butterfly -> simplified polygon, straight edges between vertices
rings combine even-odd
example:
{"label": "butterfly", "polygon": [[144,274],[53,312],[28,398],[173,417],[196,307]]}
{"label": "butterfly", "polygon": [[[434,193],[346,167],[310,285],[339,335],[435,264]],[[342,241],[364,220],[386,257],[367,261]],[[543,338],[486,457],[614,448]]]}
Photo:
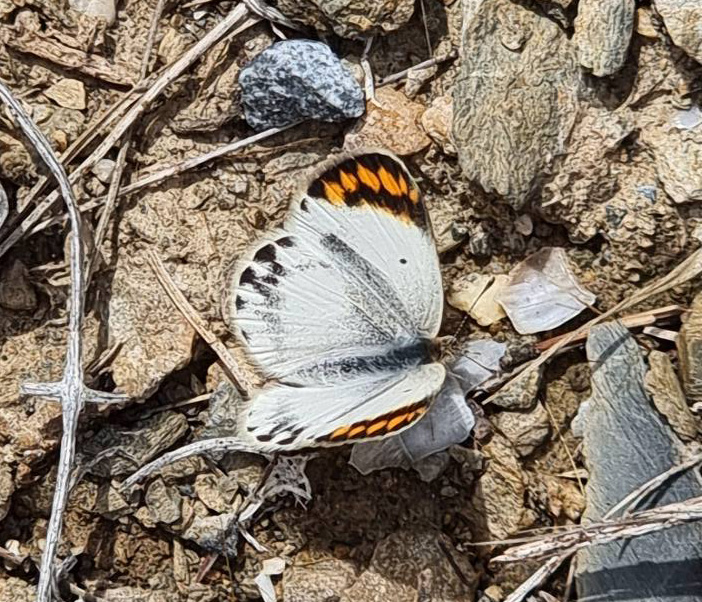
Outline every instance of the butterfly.
{"label": "butterfly", "polygon": [[294,200],[282,227],[266,233],[233,268],[226,289],[223,311],[230,327],[268,383],[252,395],[245,408],[239,436],[272,449],[291,450],[387,437],[405,429],[423,417],[447,376],[444,366],[437,360],[439,331],[443,307],[443,291],[438,257],[427,212],[419,188],[402,162],[389,153],[377,151],[334,159],[323,166]]}

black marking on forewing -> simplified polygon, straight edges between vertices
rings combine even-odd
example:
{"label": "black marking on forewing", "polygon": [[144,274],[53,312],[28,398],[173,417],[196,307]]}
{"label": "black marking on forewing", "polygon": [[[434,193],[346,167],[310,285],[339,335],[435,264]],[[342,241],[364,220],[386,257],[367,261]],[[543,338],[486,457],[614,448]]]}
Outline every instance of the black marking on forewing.
{"label": "black marking on forewing", "polygon": [[[419,191],[400,164],[390,156],[378,153],[371,153],[350,158],[336,164],[312,181],[307,190],[309,196],[327,200],[333,204],[341,203],[350,207],[364,205],[383,210],[414,224],[421,228],[426,228],[428,223],[425,207]],[[375,182],[370,182],[361,175],[369,171],[376,180],[380,181],[379,174],[384,168],[397,183],[404,182],[407,192],[395,190],[394,185],[389,188],[380,183],[379,188]],[[341,198],[330,198],[326,185],[333,185]],[[344,182],[348,183],[350,175],[355,183],[351,186],[344,186]]]}
{"label": "black marking on forewing", "polygon": [[334,258],[336,264],[340,266],[344,274],[348,275],[352,281],[353,287],[369,293],[360,302],[372,296],[374,291],[378,298],[376,302],[380,303],[380,299],[388,306],[382,308],[392,314],[395,319],[405,326],[408,332],[413,332],[415,327],[401,299],[397,296],[394,286],[373,265],[337,236],[333,233],[323,237],[321,241],[322,246],[327,249]]}

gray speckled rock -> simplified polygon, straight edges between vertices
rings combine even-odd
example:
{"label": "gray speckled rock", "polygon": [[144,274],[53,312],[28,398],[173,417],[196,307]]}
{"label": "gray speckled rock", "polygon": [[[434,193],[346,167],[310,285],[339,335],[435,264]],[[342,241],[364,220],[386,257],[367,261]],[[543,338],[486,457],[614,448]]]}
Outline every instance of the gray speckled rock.
{"label": "gray speckled rock", "polygon": [[598,77],[611,75],[623,67],[627,57],[634,24],[635,6],[634,0],[582,0],[578,6],[578,15],[575,21],[575,33],[573,41],[577,49],[578,59],[581,65],[589,69]]}
{"label": "gray speckled rock", "polygon": [[486,190],[501,195],[515,207],[522,205],[542,174],[547,172],[555,156],[562,153],[576,118],[581,77],[574,50],[565,33],[551,20],[508,0],[464,0],[463,9],[462,68],[454,90],[454,112],[453,133],[463,173]]}
{"label": "gray speckled rock", "polygon": [[261,130],[273,127],[279,127],[307,119],[316,119],[326,121],[338,121],[359,116],[363,113],[365,106],[363,91],[358,83],[327,45],[309,40],[287,40],[275,44],[264,51],[242,70],[239,78],[247,123],[255,129]]}
{"label": "gray speckled rock", "polygon": [[[582,520],[586,523],[600,520],[606,512],[633,490],[683,460],[684,447],[655,409],[644,387],[645,366],[642,354],[633,336],[619,322],[593,326],[587,342],[587,356],[592,368],[592,396],[582,407],[572,427],[584,435],[583,447],[589,473],[587,485],[587,508]],[[699,602],[702,589],[702,524],[692,523],[671,528],[658,533],[586,548],[578,552],[576,577],[579,599],[606,602]],[[702,494],[702,485],[697,471],[688,471],[658,489],[657,494],[640,505],[639,510],[681,501]]]}

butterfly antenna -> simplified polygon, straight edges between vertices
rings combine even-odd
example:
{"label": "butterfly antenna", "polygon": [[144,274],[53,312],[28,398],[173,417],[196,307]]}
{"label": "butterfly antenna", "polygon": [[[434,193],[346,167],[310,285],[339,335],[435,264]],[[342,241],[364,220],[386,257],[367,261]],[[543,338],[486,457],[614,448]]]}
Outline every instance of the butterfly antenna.
{"label": "butterfly antenna", "polygon": [[459,336],[465,327],[467,323],[468,319],[467,313],[462,319],[459,325],[453,334],[448,336],[449,342],[445,349],[445,354],[449,356],[453,356],[457,350],[458,344]]}

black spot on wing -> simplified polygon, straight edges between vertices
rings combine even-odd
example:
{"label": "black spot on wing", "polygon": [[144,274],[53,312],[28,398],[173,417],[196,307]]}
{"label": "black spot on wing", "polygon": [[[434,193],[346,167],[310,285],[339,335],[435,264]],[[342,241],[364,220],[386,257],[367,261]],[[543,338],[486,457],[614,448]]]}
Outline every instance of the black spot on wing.
{"label": "black spot on wing", "polygon": [[275,241],[277,245],[283,248],[289,248],[294,246],[294,242],[292,238],[289,236],[285,236],[280,238]]}
{"label": "black spot on wing", "polygon": [[246,305],[246,301],[241,297],[237,295],[235,302],[236,309],[239,310],[243,309]]}

